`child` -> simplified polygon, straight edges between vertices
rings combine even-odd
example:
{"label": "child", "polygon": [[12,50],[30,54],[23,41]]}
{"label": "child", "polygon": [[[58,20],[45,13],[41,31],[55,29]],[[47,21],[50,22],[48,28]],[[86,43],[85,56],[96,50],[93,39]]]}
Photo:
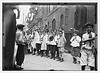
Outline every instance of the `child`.
{"label": "child", "polygon": [[44,54],[44,50],[46,53],[47,48],[48,36],[48,34],[49,30],[45,30],[44,37],[43,35],[43,40],[41,46],[41,58]]}
{"label": "child", "polygon": [[60,36],[58,32],[58,31],[57,29],[54,39],[56,43],[56,48],[55,52],[56,54],[56,58],[59,58],[59,50],[57,46],[57,42]]}
{"label": "child", "polygon": [[35,37],[35,32],[33,30],[32,42],[31,41],[32,49],[32,55],[35,55],[36,49],[36,45],[34,37]]}
{"label": "child", "polygon": [[63,62],[64,60],[63,56],[64,50],[64,45],[66,40],[65,40],[63,36],[63,32],[61,31],[59,31],[59,34],[60,36],[57,42],[57,46],[59,50],[59,59],[57,61]]}
{"label": "child", "polygon": [[50,39],[49,44],[51,57],[49,58],[55,60],[55,55],[56,47],[56,43],[54,39],[54,36],[52,36],[48,39]]}
{"label": "child", "polygon": [[[42,30],[39,34],[40,36],[40,42],[42,46],[43,38],[44,34]],[[40,56],[42,56],[42,51],[40,47]]]}
{"label": "child", "polygon": [[40,30],[39,29],[35,31],[35,40],[36,44],[37,56],[40,55],[41,44],[40,37]]}
{"label": "child", "polygon": [[95,34],[96,33],[92,32],[93,28],[93,24],[89,23],[86,23],[85,27],[86,33],[85,32],[82,36],[82,40],[83,44],[82,43],[81,57],[80,62],[81,66],[81,70],[85,70],[85,67],[88,65],[90,68],[90,70],[94,70],[95,64],[95,60],[94,56],[95,52],[95,47],[94,49],[95,45]]}
{"label": "child", "polygon": [[31,34],[29,34],[28,37],[28,52],[30,55],[31,51],[31,47],[32,49],[31,44]]}
{"label": "child", "polygon": [[77,35],[78,33],[77,29],[76,31],[75,29],[73,36],[70,41],[72,43],[70,45],[72,46],[72,50],[73,62],[75,65],[77,62],[77,60],[79,56],[80,51],[79,47],[80,47],[81,38]]}
{"label": "child", "polygon": [[46,57],[48,58],[49,57],[50,47],[52,45],[49,44],[50,40],[50,38],[52,35],[50,31],[49,31],[47,40],[48,42],[47,41],[47,46]]}

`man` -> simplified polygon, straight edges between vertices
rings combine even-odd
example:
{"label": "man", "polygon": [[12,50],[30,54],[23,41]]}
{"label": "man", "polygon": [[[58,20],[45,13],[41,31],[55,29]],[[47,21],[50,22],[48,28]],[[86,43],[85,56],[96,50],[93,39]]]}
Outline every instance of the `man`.
{"label": "man", "polygon": [[24,60],[24,52],[25,40],[23,32],[23,29],[24,25],[20,24],[18,24],[17,27],[16,38],[16,42],[18,46],[16,57],[16,63],[19,68],[20,69],[24,69],[22,68],[21,67],[21,66]]}
{"label": "man", "polygon": [[92,32],[93,26],[94,25],[90,23],[86,23],[85,27],[86,31],[87,32],[83,34],[82,37],[82,41],[83,43],[81,51],[81,58],[80,62],[81,66],[81,70],[85,70],[85,67],[88,65],[90,68],[90,70],[94,70],[95,62],[94,53],[95,53],[94,49],[95,45],[95,34],[96,33]]}

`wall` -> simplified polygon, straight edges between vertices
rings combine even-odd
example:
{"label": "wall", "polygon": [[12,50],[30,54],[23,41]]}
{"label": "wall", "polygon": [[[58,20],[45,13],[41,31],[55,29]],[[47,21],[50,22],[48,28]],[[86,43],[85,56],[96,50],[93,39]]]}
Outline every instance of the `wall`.
{"label": "wall", "polygon": [[[76,10],[76,6],[75,5],[71,5],[66,7],[67,9],[67,14],[66,11],[62,10],[65,12],[65,16],[67,16],[67,19],[65,19],[65,25],[64,23],[63,27],[66,33],[68,33],[69,29],[70,28],[74,27],[74,14]],[[67,21],[69,22],[66,22]]]}

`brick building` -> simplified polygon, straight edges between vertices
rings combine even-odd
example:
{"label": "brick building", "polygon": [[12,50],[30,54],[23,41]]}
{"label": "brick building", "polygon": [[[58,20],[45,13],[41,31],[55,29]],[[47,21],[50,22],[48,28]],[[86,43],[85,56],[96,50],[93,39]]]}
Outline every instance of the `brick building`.
{"label": "brick building", "polygon": [[[70,27],[71,28],[74,28],[80,31],[80,33],[81,33],[85,32],[83,30],[83,28],[86,22],[90,22],[96,24],[97,24],[97,9],[96,4],[79,4],[81,5],[77,4],[73,5],[74,4],[70,5],[72,4],[68,5],[67,4],[65,5],[40,5],[40,12],[39,10],[37,18],[41,18],[41,19],[38,23],[37,25],[42,29],[44,29],[44,28],[46,24],[48,28],[53,30],[58,29],[60,28],[58,27],[62,27],[63,28],[65,32],[65,36],[67,40],[67,47],[68,47],[70,43],[69,40],[71,37],[71,32],[69,32]],[[97,31],[96,29],[95,31]]]}

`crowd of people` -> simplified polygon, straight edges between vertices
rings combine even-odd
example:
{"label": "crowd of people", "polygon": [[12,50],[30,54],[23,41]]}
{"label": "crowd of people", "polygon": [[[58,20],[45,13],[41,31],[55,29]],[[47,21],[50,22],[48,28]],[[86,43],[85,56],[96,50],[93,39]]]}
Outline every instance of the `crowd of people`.
{"label": "crowd of people", "polygon": [[[64,30],[60,28],[59,30],[50,30],[46,29],[42,31],[41,30],[37,28],[32,30],[31,34],[28,34],[25,32],[23,30],[24,25],[20,24],[17,25],[17,30],[16,27],[16,17],[11,6],[7,5],[8,6],[4,6],[3,15],[3,28],[4,26],[3,35],[3,70],[19,70],[24,69],[20,66],[23,64],[26,50],[28,50],[28,53],[30,53],[31,51],[32,55],[42,56],[40,57],[46,56],[47,58],[49,57],[54,60],[57,59],[57,61],[64,62],[64,58],[65,46],[66,42],[67,42],[64,34]],[[79,63],[81,66],[81,70],[85,70],[85,67],[88,66],[90,67],[90,70],[94,70],[96,61],[96,58],[95,58],[97,51],[96,53],[95,46],[95,40],[96,36],[94,32],[93,31],[93,24],[89,23],[86,23],[85,28],[84,26],[85,31],[84,35],[83,33],[81,38],[78,34],[78,30],[74,30],[72,38],[70,40],[71,50],[71,54],[73,57],[73,62],[74,64]],[[15,43],[18,47],[17,48],[17,52],[15,58],[13,57],[14,53],[14,49]],[[16,37],[16,41],[15,39]]]}
{"label": "crowd of people", "polygon": [[[16,35],[17,40],[16,40],[19,47],[18,48],[19,53],[18,51],[16,58],[19,58],[16,60],[18,64],[16,64],[21,66],[22,62],[23,64],[24,58],[25,53],[24,55],[25,50],[24,52],[24,47],[22,46],[26,46],[26,51],[27,51],[33,55],[41,56],[42,57],[44,56],[48,58],[49,57],[54,60],[56,59],[58,61],[63,62],[64,60],[64,55],[63,55],[66,50],[65,49],[65,43],[67,42],[64,34],[64,30],[61,28],[58,29],[60,30],[51,31],[47,29],[46,29],[42,31],[41,30],[37,28],[32,30],[31,34],[27,35],[28,34],[22,31],[20,31],[20,29],[22,30],[24,26],[22,25],[17,25],[21,27],[19,28],[18,26],[18,30],[16,34],[17,36]],[[71,54],[73,57],[73,63],[76,64],[78,63],[83,66],[81,68],[83,71],[87,65],[90,66],[91,71],[92,70],[94,70],[95,63],[94,54],[94,50],[95,44],[94,40],[95,38],[95,34],[92,30],[93,26],[91,23],[87,23],[85,26],[86,30],[86,34],[85,32],[82,36],[82,40],[81,38],[78,34],[79,32],[78,30],[74,30],[73,35],[73,36],[70,40],[71,50]],[[24,36],[21,34],[24,33]],[[22,43],[18,42],[21,41]],[[19,36],[20,35],[22,36]]]}

